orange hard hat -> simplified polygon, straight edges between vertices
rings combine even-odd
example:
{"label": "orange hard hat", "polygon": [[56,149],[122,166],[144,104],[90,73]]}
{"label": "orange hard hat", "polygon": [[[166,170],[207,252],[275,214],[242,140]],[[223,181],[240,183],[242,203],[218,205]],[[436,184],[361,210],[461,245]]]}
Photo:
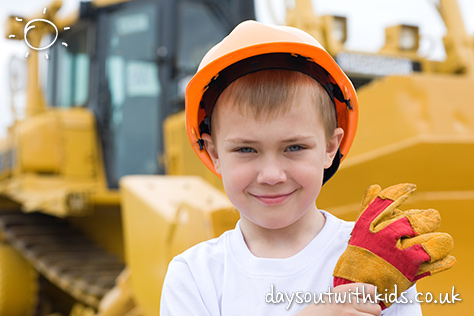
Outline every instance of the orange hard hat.
{"label": "orange hard hat", "polygon": [[231,83],[246,74],[265,69],[287,69],[301,72],[317,80],[325,89],[335,104],[338,126],[344,130],[344,137],[331,167],[325,170],[324,183],[337,171],[340,162],[347,154],[353,141],[357,127],[358,115],[358,103],[355,89],[350,81],[334,60],[321,45],[318,41],[304,31],[292,27],[267,25],[254,21],[243,21],[231,33],[209,51],[203,58],[196,73],[190,81],[187,87],[185,96],[186,112],[186,130],[193,149],[206,166],[217,175],[210,157],[205,149],[201,134],[210,133],[211,114],[215,103],[222,91]]}

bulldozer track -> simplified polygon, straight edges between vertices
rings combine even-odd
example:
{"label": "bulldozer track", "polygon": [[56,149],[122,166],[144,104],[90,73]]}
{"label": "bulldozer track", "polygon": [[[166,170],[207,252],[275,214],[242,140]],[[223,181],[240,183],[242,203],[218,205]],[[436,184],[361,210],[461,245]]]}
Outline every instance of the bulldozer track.
{"label": "bulldozer track", "polygon": [[0,228],[4,234],[6,241],[24,256],[32,266],[53,283],[79,301],[92,307],[97,308],[101,299],[115,284],[115,280],[125,266],[117,257],[107,252],[96,244],[78,229],[70,225],[66,220],[39,213],[28,214],[16,212],[0,212]]}

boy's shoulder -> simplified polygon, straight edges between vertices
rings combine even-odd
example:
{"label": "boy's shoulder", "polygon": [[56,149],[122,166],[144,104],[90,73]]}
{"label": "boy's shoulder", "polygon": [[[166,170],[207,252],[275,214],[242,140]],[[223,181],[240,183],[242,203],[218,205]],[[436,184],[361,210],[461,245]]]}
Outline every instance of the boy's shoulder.
{"label": "boy's shoulder", "polygon": [[225,250],[227,241],[231,236],[234,232],[235,228],[234,229],[224,232],[221,236],[208,240],[199,243],[189,248],[182,253],[176,256],[172,261],[180,261],[188,263],[191,262],[195,263],[196,262],[206,261],[207,262],[212,261],[223,262],[225,254]]}
{"label": "boy's shoulder", "polygon": [[349,228],[352,229],[355,223],[356,222],[350,221],[346,221],[339,218],[328,211],[324,210],[319,210],[325,217],[327,221],[333,222],[337,222],[337,223],[345,228]]}
{"label": "boy's shoulder", "polygon": [[326,220],[325,224],[325,228],[330,228],[328,229],[333,230],[337,229],[338,233],[338,234],[341,238],[345,238],[346,236],[350,236],[352,230],[354,226],[355,222],[351,221],[346,221],[339,218],[327,211],[323,210],[319,210],[324,216]]}

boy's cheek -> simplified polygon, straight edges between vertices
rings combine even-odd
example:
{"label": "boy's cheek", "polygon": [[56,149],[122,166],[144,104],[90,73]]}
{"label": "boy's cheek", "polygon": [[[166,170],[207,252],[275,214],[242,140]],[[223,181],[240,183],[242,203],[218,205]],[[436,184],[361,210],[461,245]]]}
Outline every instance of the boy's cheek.
{"label": "boy's cheek", "polygon": [[246,186],[250,183],[253,176],[251,171],[242,166],[236,165],[232,165],[224,164],[219,167],[223,167],[217,172],[223,172],[219,174],[221,174],[224,182],[228,182],[229,185],[231,185],[231,189],[235,189]]}

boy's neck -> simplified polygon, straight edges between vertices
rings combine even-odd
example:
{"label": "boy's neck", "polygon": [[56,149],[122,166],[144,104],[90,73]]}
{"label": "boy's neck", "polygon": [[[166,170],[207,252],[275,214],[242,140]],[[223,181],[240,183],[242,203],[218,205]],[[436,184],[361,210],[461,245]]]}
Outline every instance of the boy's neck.
{"label": "boy's neck", "polygon": [[240,227],[245,241],[251,253],[257,257],[264,258],[288,258],[296,254],[306,247],[323,228],[325,221],[324,215],[315,208],[310,210],[301,218],[290,226],[278,229],[268,229],[257,225],[251,222],[247,218],[241,217]]}

